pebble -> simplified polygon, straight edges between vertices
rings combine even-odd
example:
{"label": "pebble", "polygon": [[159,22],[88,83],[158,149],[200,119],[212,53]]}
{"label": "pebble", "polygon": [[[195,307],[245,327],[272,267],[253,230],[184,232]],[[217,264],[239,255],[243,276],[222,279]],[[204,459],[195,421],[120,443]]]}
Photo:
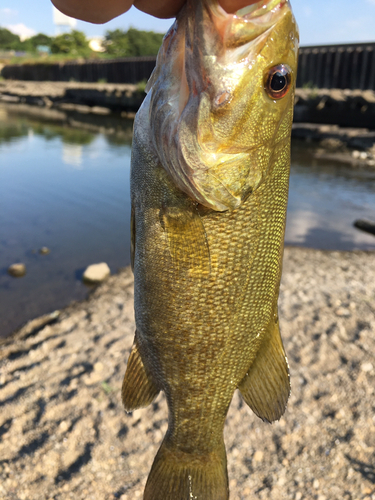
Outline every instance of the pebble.
{"label": "pebble", "polygon": [[8,270],[8,274],[14,277],[21,277],[25,275],[26,273],[26,268],[25,264],[21,263],[16,263],[9,266]]}
{"label": "pebble", "polygon": [[339,307],[335,312],[337,316],[342,317],[347,317],[351,316],[351,313],[349,309],[343,307]]}
{"label": "pebble", "polygon": [[371,372],[373,370],[373,366],[371,362],[367,362],[369,363],[363,363],[361,366],[361,370],[364,372]]}
{"label": "pebble", "polygon": [[[117,275],[111,276],[93,291],[85,302],[76,303],[61,311],[49,325],[25,326],[14,337],[0,344],[0,396],[1,406],[0,473],[0,498],[12,499],[15,494],[28,500],[69,499],[99,500],[108,498],[141,499],[149,470],[167,429],[166,399],[161,393],[152,405],[126,414],[121,402],[121,385],[134,336],[133,285],[131,269],[126,269]],[[225,431],[231,499],[260,499],[340,500],[344,498],[375,500],[371,476],[363,476],[363,470],[371,469],[375,447],[375,417],[373,413],[374,388],[373,379],[375,343],[375,317],[369,305],[375,294],[375,260],[372,252],[325,252],[286,247],[279,305],[280,328],[290,367],[292,392],[286,411],[279,422],[268,425],[254,415],[236,390],[226,420]],[[340,318],[336,313],[339,308],[349,309],[352,315]],[[340,325],[345,325],[346,337],[341,334]]]}
{"label": "pebble", "polygon": [[263,459],[264,454],[263,451],[259,450],[258,450],[254,453],[253,458],[254,462],[261,462]]}
{"label": "pebble", "polygon": [[103,281],[110,276],[110,270],[107,264],[103,262],[103,263],[94,264],[87,267],[83,275],[83,281],[90,283],[99,283]]}
{"label": "pebble", "polygon": [[42,255],[46,255],[50,253],[50,249],[49,248],[44,246],[45,247],[41,247],[39,250],[39,253]]}
{"label": "pebble", "polygon": [[103,370],[104,366],[101,362],[96,362],[94,365],[94,371],[99,372]]}

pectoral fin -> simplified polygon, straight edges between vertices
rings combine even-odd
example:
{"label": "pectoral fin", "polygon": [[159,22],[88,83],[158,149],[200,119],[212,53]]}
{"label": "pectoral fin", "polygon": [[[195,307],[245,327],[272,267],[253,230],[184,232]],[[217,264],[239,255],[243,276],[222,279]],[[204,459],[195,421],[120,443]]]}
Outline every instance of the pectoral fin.
{"label": "pectoral fin", "polygon": [[159,390],[146,369],[142,360],[138,349],[137,336],[136,335],[128,363],[122,386],[122,400],[126,411],[132,411],[138,408],[147,406],[152,402],[159,392]]}
{"label": "pectoral fin", "polygon": [[280,419],[285,410],[290,391],[289,367],[281,339],[277,315],[274,316],[269,326],[265,337],[255,359],[248,372],[240,383],[239,388],[244,400],[254,412],[258,416],[263,420],[270,422]]}
{"label": "pectoral fin", "polygon": [[168,238],[168,243],[173,265],[182,271],[186,271],[190,276],[198,275],[201,276],[208,275],[210,271],[210,255],[204,225],[197,209],[193,202],[182,199],[172,206],[166,206],[161,208],[160,213],[161,224]]}

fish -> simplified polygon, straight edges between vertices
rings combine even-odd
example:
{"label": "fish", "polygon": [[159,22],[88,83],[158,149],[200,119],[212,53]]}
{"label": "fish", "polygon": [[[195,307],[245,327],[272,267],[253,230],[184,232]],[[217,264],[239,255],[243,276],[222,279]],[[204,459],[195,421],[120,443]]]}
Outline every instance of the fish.
{"label": "fish", "polygon": [[290,391],[289,368],[279,329],[278,306],[289,181],[291,132],[298,54],[298,29],[288,0],[263,0],[230,15],[214,0],[188,0],[164,38],[155,67],[146,88],[147,95],[135,118],[131,170],[131,250],[134,281],[135,336],[122,386],[122,401],[127,412],[149,405],[161,391],[165,394],[168,410],[168,429],[155,458],[144,491],[144,500],[224,500],[229,498],[227,463],[223,432],[226,417],[235,389],[239,390],[243,399],[258,417],[267,422],[279,419],[285,410]]}

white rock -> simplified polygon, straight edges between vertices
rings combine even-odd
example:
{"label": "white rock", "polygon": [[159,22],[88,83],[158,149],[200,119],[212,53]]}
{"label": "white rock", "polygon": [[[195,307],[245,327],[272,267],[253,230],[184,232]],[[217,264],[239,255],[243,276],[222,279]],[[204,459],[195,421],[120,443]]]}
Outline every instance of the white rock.
{"label": "white rock", "polygon": [[361,368],[362,371],[367,372],[371,372],[373,368],[373,366],[371,362],[367,362],[369,363],[362,363]]}
{"label": "white rock", "polygon": [[16,263],[9,266],[8,270],[8,274],[14,277],[21,277],[25,275],[26,273],[26,268],[25,264],[21,263]]}
{"label": "white rock", "polygon": [[94,264],[87,267],[83,275],[83,280],[92,283],[98,283],[104,281],[110,274],[110,270],[107,264],[105,263],[101,263],[97,264]]}

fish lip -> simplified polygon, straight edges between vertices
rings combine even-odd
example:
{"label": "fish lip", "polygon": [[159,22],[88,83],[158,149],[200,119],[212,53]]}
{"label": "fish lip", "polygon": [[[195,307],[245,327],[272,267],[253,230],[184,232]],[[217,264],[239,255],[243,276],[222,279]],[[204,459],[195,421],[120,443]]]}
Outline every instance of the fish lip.
{"label": "fish lip", "polygon": [[252,41],[257,42],[267,31],[278,23],[286,9],[291,9],[290,0],[261,0],[234,13],[227,13],[219,4],[218,0],[203,0],[203,4],[212,25],[221,39],[222,45],[225,53],[229,49],[243,45]]}
{"label": "fish lip", "polygon": [[239,10],[235,12],[234,16],[241,18],[245,21],[253,20],[254,19],[260,17],[266,13],[272,11],[276,11],[282,8],[284,4],[288,3],[288,0],[261,0],[257,2]]}
{"label": "fish lip", "polygon": [[258,19],[270,12],[275,12],[281,9],[285,4],[290,4],[289,0],[259,0],[256,2],[233,13],[228,13],[218,4],[214,4],[212,0],[207,3],[211,11],[213,11],[215,14],[225,18],[232,17],[243,20],[245,22],[251,22],[255,19],[260,20]]}

